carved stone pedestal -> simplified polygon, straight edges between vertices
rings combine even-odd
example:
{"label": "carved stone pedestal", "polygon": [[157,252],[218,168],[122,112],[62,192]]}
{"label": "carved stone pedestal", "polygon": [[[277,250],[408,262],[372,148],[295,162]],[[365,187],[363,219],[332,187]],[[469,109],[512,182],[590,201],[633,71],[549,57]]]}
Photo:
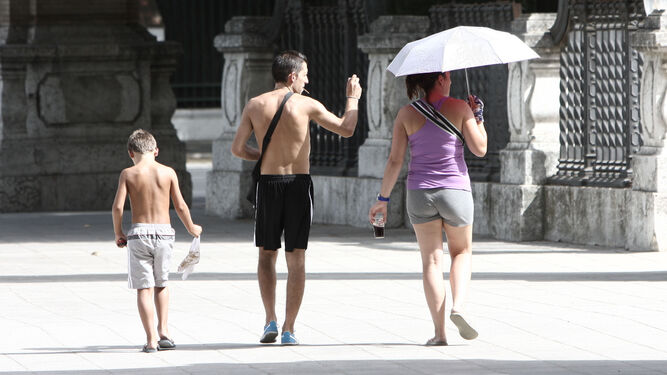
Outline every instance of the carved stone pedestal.
{"label": "carved stone pedestal", "polygon": [[0,18],[5,21],[0,31],[0,93],[0,212],[52,210],[106,210],[111,207],[120,171],[131,164],[126,147],[127,137],[135,128],[143,128],[155,134],[160,150],[158,160],[175,168],[181,181],[183,193],[188,202],[191,198],[190,176],[185,170],[184,146],[177,138],[170,120],[176,104],[168,81],[181,51],[179,44],[159,43],[143,28],[135,23],[136,7],[128,0],[117,0],[93,3],[83,0],[60,2],[36,0],[29,3],[22,0],[8,0],[0,4]]}
{"label": "carved stone pedestal", "polygon": [[251,182],[250,176],[254,163],[236,158],[231,152],[231,145],[238,126],[243,108],[249,99],[273,88],[271,69],[273,54],[270,42],[261,34],[262,26],[269,22],[269,18],[261,17],[234,17],[225,24],[225,33],[215,37],[215,47],[224,54],[225,64],[223,71],[223,77],[221,98],[223,115],[222,120],[223,128],[221,136],[213,142],[213,169],[207,176],[206,212],[226,218],[252,217],[252,207],[245,198]]}

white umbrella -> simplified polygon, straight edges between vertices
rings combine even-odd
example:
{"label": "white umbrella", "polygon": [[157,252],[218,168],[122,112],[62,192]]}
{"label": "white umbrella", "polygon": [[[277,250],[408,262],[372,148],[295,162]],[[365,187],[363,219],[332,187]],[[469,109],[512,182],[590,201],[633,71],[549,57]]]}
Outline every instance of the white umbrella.
{"label": "white umbrella", "polygon": [[387,69],[396,76],[434,72],[440,72],[520,61],[540,57],[535,52],[517,37],[509,33],[484,27],[464,26],[458,26],[409,43],[404,46],[390,64]]}

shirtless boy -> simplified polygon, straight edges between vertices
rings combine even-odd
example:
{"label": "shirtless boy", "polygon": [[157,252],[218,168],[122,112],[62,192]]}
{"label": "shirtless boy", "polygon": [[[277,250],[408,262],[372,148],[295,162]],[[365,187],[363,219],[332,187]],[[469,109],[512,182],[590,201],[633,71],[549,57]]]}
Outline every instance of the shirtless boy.
{"label": "shirtless boy", "polygon": [[296,50],[279,53],[274,59],[272,69],[275,86],[273,90],[250,99],[243,111],[240,124],[232,145],[232,154],[246,160],[258,160],[261,150],[250,146],[247,142],[253,132],[260,146],[273,117],[286,94],[293,93],[287,102],[264,155],[261,167],[261,176],[258,182],[255,222],[255,245],[259,248],[258,279],[265,312],[265,327],[260,342],[265,343],[275,342],[278,335],[277,318],[275,308],[276,270],[277,249],[281,248],[281,235],[284,231],[285,253],[288,271],[285,320],[282,327],[281,343],[285,345],[299,344],[294,335],[294,324],[302,301],[305,284],[305,251],[307,247],[313,207],[313,189],[309,171],[310,140],[309,123],[312,119],[320,126],[344,137],[353,136],[356,127],[358,114],[358,104],[362,91],[356,74],[347,79],[345,111],[341,119],[329,111],[320,102],[309,97],[300,95],[308,81],[307,58]]}
{"label": "shirtless boy", "polygon": [[[171,197],[177,214],[190,234],[198,238],[203,229],[192,222],[189,209],[182,196],[175,171],[171,168],[157,162],[158,149],[154,137],[147,131],[139,129],[131,134],[128,140],[128,152],[135,166],[123,170],[120,175],[118,188],[112,208],[115,242],[118,247],[128,247],[128,287],[137,290],[137,301],[139,314],[148,340],[141,350],[149,353],[158,350],[168,350],[176,348],[170,337],[167,324],[169,296],[167,285],[175,232],[170,223],[169,206]],[[122,227],[122,219],[125,202],[129,193],[132,217],[132,226],[126,236]],[[156,328],[154,321],[154,310],[157,310],[158,323]]]}

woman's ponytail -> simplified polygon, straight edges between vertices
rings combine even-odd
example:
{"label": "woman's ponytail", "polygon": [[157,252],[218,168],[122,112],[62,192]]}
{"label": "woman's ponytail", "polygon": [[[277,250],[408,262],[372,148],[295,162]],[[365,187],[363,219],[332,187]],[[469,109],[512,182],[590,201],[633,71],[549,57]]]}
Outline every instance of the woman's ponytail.
{"label": "woman's ponytail", "polygon": [[427,94],[435,85],[435,83],[440,75],[445,74],[440,72],[434,72],[430,73],[425,73],[408,75],[405,80],[406,86],[407,95],[409,99],[420,97],[420,93]]}

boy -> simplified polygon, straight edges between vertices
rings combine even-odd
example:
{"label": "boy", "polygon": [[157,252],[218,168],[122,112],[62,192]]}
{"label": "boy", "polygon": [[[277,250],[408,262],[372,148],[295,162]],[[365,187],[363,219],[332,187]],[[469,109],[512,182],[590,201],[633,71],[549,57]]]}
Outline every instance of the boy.
{"label": "boy", "polygon": [[[173,169],[157,162],[158,149],[154,137],[146,130],[138,129],[131,134],[128,140],[128,152],[135,166],[123,170],[120,175],[118,188],[112,208],[115,242],[118,247],[128,247],[128,287],[137,290],[137,301],[140,317],[147,336],[147,342],[141,351],[149,353],[159,350],[175,349],[175,344],[170,338],[167,325],[169,296],[167,283],[175,233],[170,224],[169,205],[171,196],[177,214],[190,234],[198,238],[203,229],[192,222],[189,210],[180,191],[176,174]],[[122,230],[122,220],[124,204],[129,193],[132,217],[132,226],[126,236]],[[157,332],[154,323],[154,301],[158,319]]]}

